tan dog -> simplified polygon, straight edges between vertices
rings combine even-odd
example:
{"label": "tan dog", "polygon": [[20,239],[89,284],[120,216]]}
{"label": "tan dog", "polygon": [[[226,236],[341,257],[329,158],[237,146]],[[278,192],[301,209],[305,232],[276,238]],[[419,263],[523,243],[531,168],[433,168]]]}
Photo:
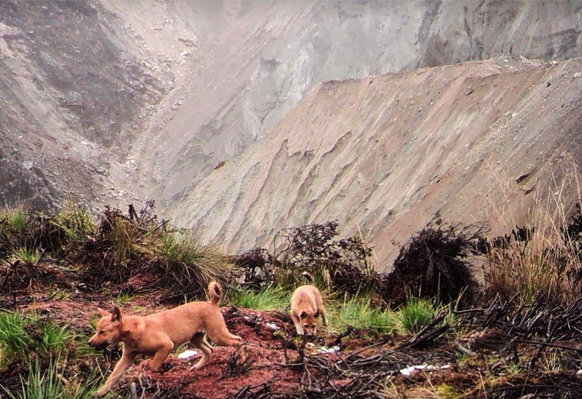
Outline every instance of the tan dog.
{"label": "tan dog", "polygon": [[320,292],[313,284],[313,277],[308,273],[304,271],[303,276],[308,280],[309,284],[298,287],[294,292],[291,299],[291,317],[296,328],[297,334],[302,335],[315,335],[317,331],[317,317],[321,315],[324,326],[327,326],[327,319],[325,310]]}
{"label": "tan dog", "polygon": [[207,333],[215,345],[234,346],[242,344],[242,339],[228,331],[218,305],[220,300],[221,290],[217,282],[211,282],[208,289],[211,300],[207,302],[193,302],[178,307],[145,317],[137,316],[122,316],[119,308],[115,307],[112,314],[100,309],[98,311],[102,317],[98,322],[95,335],[89,340],[89,344],[94,347],[100,347],[123,342],[123,352],[122,356],[104,385],[96,392],[96,396],[102,396],[107,393],[131,365],[138,354],[142,354],[154,357],[149,366],[150,370],[159,371],[166,357],[178,346],[188,341],[202,352],[202,359],[192,368],[200,368],[207,363],[213,350],[206,340]]}

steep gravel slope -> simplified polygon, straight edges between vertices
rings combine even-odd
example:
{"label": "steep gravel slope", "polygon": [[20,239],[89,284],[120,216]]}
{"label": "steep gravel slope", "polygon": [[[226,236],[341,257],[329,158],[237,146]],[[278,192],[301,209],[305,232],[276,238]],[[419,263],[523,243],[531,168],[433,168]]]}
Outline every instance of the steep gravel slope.
{"label": "steep gravel slope", "polygon": [[502,58],[493,61],[475,62],[341,82],[333,81],[317,85],[299,105],[285,117],[267,138],[252,146],[243,154],[216,170],[193,191],[185,202],[171,211],[175,222],[183,227],[191,227],[207,240],[222,242],[229,251],[241,251],[256,246],[270,246],[279,229],[338,218],[344,234],[358,234],[358,229],[375,248],[380,268],[390,265],[398,249],[393,240],[401,242],[439,215],[446,221],[467,223],[488,221],[495,234],[513,228],[512,223],[523,222],[530,205],[564,183],[560,196],[573,195],[576,188],[567,176],[581,161],[582,93],[582,59],[546,64],[536,63],[523,59]]}

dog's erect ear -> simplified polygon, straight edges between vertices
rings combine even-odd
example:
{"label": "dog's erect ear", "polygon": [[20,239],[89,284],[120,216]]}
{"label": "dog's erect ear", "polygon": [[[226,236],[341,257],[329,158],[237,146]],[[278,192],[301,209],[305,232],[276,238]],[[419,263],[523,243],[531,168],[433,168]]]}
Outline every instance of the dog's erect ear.
{"label": "dog's erect ear", "polygon": [[300,319],[303,319],[307,317],[307,313],[305,311],[301,311],[303,312],[299,315]]}
{"label": "dog's erect ear", "polygon": [[121,321],[122,316],[121,313],[120,309],[116,306],[114,309],[111,317],[111,321],[113,322],[117,321]]}
{"label": "dog's erect ear", "polygon": [[100,308],[97,308],[97,310],[100,316],[102,317],[109,316],[110,314],[110,313]]}

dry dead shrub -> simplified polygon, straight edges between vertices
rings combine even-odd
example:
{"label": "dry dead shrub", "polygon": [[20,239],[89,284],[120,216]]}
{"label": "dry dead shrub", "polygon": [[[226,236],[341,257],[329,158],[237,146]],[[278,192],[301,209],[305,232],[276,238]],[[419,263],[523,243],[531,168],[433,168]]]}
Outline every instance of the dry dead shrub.
{"label": "dry dead shrub", "polygon": [[342,239],[336,239],[339,225],[337,221],[331,221],[321,224],[314,224],[286,229],[283,233],[286,243],[280,257],[282,265],[278,272],[279,282],[284,284],[286,279],[297,281],[300,277],[301,272],[308,271],[317,279],[321,280],[338,292],[346,292],[352,294],[361,293],[375,288],[378,281],[379,275],[370,261],[372,250],[360,237],[350,237]]}
{"label": "dry dead shrub", "polygon": [[258,290],[271,286],[275,281],[277,270],[281,267],[281,263],[267,250],[263,248],[255,248],[240,255],[231,256],[229,259],[236,267],[240,273],[239,281],[242,286],[249,289]]}

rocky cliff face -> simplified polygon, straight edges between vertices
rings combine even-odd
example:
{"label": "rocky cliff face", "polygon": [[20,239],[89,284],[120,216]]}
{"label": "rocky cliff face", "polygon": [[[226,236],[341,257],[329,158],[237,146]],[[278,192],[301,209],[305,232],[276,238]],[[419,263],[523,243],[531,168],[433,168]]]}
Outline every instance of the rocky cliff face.
{"label": "rocky cliff face", "polygon": [[[271,215],[251,220],[261,232],[258,237],[243,237],[244,225],[254,213],[226,207],[230,199],[223,196],[220,213],[207,197],[202,207],[215,209],[206,216],[199,213],[193,200],[203,190],[217,196],[210,183],[225,187],[243,184],[236,180],[215,181],[217,174],[248,157],[272,157],[255,152],[262,146],[283,147],[272,140],[291,143],[307,134],[308,126],[285,130],[294,137],[282,138],[280,129],[300,110],[308,113],[294,117],[309,122],[315,105],[299,105],[305,98],[329,101],[316,94],[324,86],[363,91],[337,94],[355,99],[368,94],[359,82],[329,83],[421,68],[492,58],[503,54],[531,59],[564,60],[580,56],[582,1],[501,1],[485,0],[314,2],[260,1],[215,1],[147,0],[139,2],[98,1],[54,2],[4,1],[0,6],[0,201],[8,204],[26,200],[42,208],[64,200],[68,191],[92,204],[153,198],[186,227],[195,227],[206,238],[232,239],[231,248],[241,250],[246,245],[265,243],[286,217],[290,223],[316,219],[281,214],[266,201],[255,203],[255,215]],[[403,198],[429,216],[438,204],[425,211],[426,202],[419,202],[418,194],[403,192],[391,200],[346,187],[338,195],[346,203],[338,211],[366,203],[386,220],[367,233],[379,237],[391,225],[390,237],[405,237],[408,231],[395,225],[386,212],[377,210],[380,204],[393,208]],[[352,104],[338,103],[325,114],[317,114],[320,133],[335,125],[348,143],[368,128],[351,121],[349,130],[336,123]],[[390,162],[390,175],[416,179],[420,172],[400,171],[401,166],[422,165],[424,153],[411,153]],[[426,80],[411,93],[416,105],[427,99],[418,93],[439,97],[431,90],[444,82]],[[337,201],[317,196],[299,205],[336,218],[322,201]],[[311,169],[317,153],[314,147],[299,158],[299,164]],[[448,152],[433,156],[449,159],[448,151],[460,151],[450,142],[447,147],[429,146],[426,151]],[[326,173],[336,176],[339,172],[324,161],[308,180]],[[277,203],[290,203],[304,195],[303,191],[272,199]],[[513,103],[502,103],[495,113],[513,112]],[[341,176],[349,176],[354,167],[341,162]],[[548,97],[545,107],[561,107],[561,100]],[[349,217],[345,232],[352,231],[359,216]],[[214,220],[208,233],[199,227],[208,225],[210,218],[224,220],[221,227]],[[464,122],[451,113],[449,122],[460,129]],[[402,121],[411,110],[405,109],[393,116]],[[393,146],[409,143],[391,137]],[[369,100],[369,106],[385,107],[381,102]],[[346,152],[343,157],[353,156],[355,165],[358,152]],[[366,213],[362,224],[367,224],[374,214]],[[276,180],[275,169],[267,168],[270,177]],[[224,176],[237,179],[242,176],[231,172]],[[282,169],[298,167],[286,162]],[[520,71],[526,66],[512,61]],[[546,165],[541,157],[535,167]],[[252,169],[256,174],[266,165]]]}
{"label": "rocky cliff face", "polygon": [[1,185],[0,200],[9,204],[27,200],[38,207],[49,207],[67,196],[66,191],[89,201],[97,198],[106,189],[110,166],[119,164],[119,156],[123,157],[123,147],[143,129],[147,108],[157,104],[166,91],[161,77],[153,75],[153,67],[137,57],[135,46],[126,38],[116,34],[111,23],[115,18],[96,3],[78,2],[19,2],[5,1],[0,3],[0,139],[2,143],[0,154]]}

